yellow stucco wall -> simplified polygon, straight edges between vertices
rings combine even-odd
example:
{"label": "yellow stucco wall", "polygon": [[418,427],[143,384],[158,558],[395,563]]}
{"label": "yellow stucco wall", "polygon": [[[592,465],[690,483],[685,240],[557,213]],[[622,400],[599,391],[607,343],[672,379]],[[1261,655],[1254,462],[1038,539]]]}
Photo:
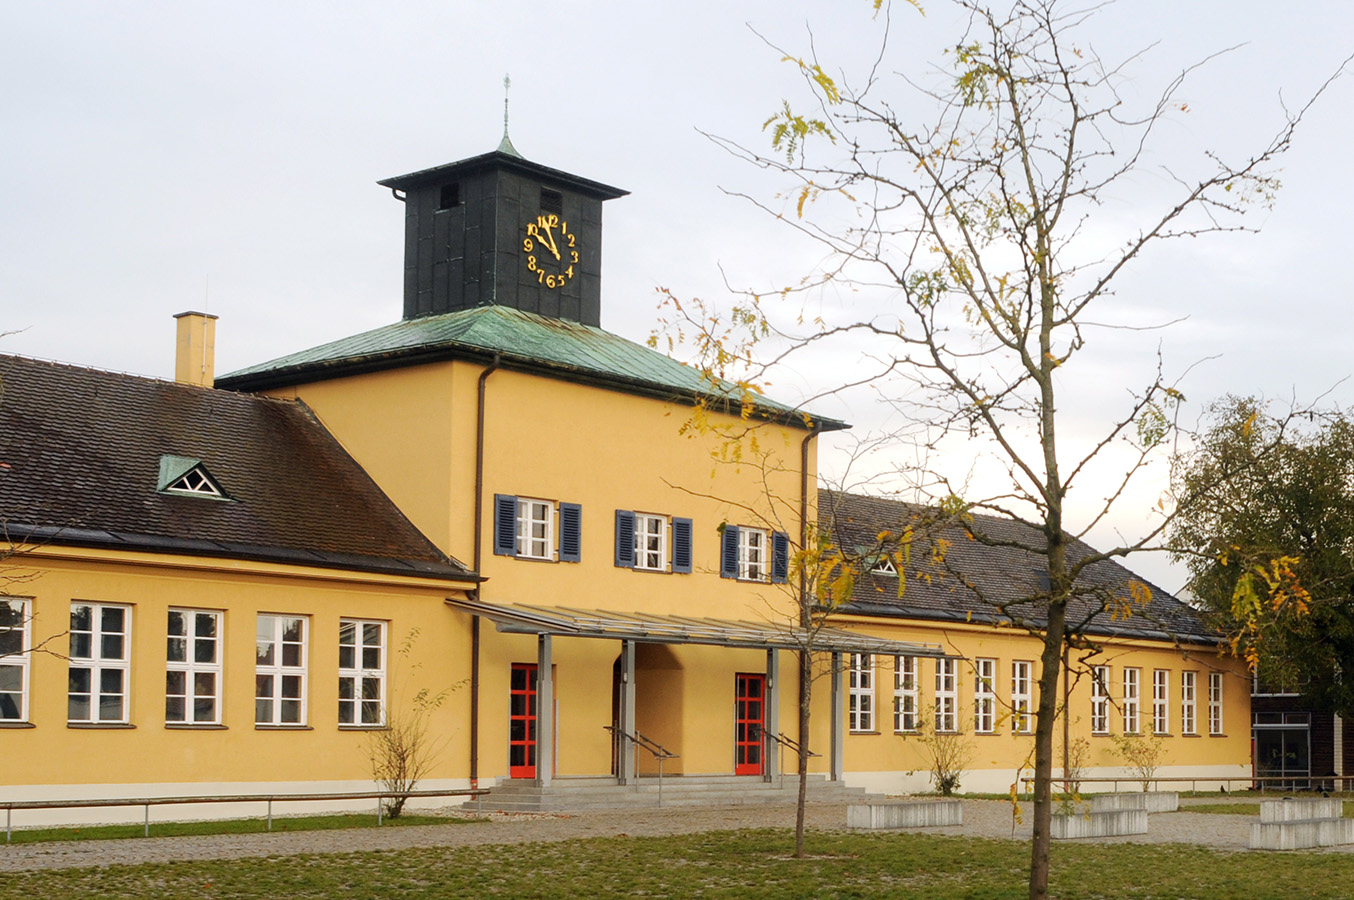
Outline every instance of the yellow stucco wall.
{"label": "yellow stucco wall", "polygon": [[[340,617],[387,621],[387,691],[392,705],[405,704],[420,687],[450,691],[444,704],[430,714],[430,725],[444,747],[435,757],[430,779],[466,779],[469,617],[448,608],[444,598],[458,594],[448,583],[243,562],[126,554],[115,561],[94,552],[45,548],[21,556],[22,566],[39,574],[30,581],[10,587],[10,595],[31,598],[33,642],[47,650],[32,653],[29,727],[0,729],[7,750],[6,785],[124,785],[121,795],[138,795],[137,785],[371,781],[367,732],[338,726],[338,637]],[[130,611],[129,727],[73,726],[67,725],[68,629],[72,600],[125,605]],[[170,608],[222,611],[221,727],[215,728],[167,727],[165,712],[167,615]],[[254,721],[256,623],[259,612],[308,616],[307,729],[259,729]],[[416,628],[407,656],[399,648]]]}

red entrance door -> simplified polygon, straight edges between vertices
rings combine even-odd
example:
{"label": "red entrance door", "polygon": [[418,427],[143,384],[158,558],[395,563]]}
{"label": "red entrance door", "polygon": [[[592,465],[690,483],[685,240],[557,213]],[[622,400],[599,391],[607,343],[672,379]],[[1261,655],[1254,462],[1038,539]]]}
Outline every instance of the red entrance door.
{"label": "red entrance door", "polygon": [[736,742],[735,775],[759,775],[763,773],[763,741],[765,682],[765,674],[737,673],[736,678]]}
{"label": "red entrance door", "polygon": [[536,765],[537,703],[536,682],[537,664],[516,663],[511,665],[510,701],[509,775],[513,778],[536,778]]}

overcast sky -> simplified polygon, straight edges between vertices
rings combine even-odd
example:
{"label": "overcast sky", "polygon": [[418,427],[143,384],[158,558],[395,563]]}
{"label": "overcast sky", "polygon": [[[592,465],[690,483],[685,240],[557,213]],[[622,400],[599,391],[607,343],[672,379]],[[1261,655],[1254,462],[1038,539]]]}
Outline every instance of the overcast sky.
{"label": "overcast sky", "polygon": [[[0,1],[0,330],[0,351],[171,378],[174,312],[199,308],[218,315],[218,374],[396,320],[401,316],[402,207],[376,180],[491,151],[502,136],[503,75],[511,73],[511,139],[526,158],[632,191],[605,207],[603,326],[638,341],[649,335],[660,285],[682,296],[727,297],[725,282],[764,289],[792,280],[817,258],[776,223],[724,191],[745,191],[773,200],[775,183],[720,151],[701,130],[764,148],[761,122],[800,89],[788,65],[759,37],[801,53],[812,39],[827,66],[856,64],[878,35],[869,0],[647,3],[600,0],[546,3],[42,2]],[[1283,188],[1274,212],[1253,217],[1262,233],[1178,244],[1149,254],[1119,289],[1149,323],[1187,315],[1187,321],[1150,338],[1149,356],[1160,343],[1170,372],[1196,365],[1182,386],[1192,402],[1231,392],[1351,401],[1350,211],[1353,207],[1354,74],[1338,81],[1311,114],[1283,165]],[[1185,64],[1234,46],[1191,81],[1182,95],[1191,111],[1174,117],[1157,152],[1163,165],[1205,146],[1234,154],[1258,147],[1282,122],[1281,98],[1300,103],[1354,50],[1354,5],[1346,1],[1119,0],[1083,32],[1083,42],[1110,60],[1150,47],[1126,85],[1148,97]],[[895,8],[889,68],[920,74],[960,32],[942,3],[930,2],[925,16]],[[1118,396],[1141,356],[1115,357],[1112,347],[1081,375]],[[827,385],[833,374],[807,369],[779,376],[776,395],[792,402]],[[823,401],[819,411],[870,425],[879,413],[860,396]],[[1182,579],[1161,561],[1133,564],[1171,589]],[[1117,197],[1106,215],[1133,217],[1135,197]],[[1133,508],[1111,526],[1130,532],[1147,518]]]}

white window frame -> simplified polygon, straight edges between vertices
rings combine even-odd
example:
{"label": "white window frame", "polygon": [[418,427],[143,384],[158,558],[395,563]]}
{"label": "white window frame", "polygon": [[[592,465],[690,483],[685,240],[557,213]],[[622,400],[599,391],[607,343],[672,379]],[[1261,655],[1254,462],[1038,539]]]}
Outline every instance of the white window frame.
{"label": "white window frame", "polygon": [[918,729],[919,670],[917,657],[909,656],[896,656],[894,660],[894,731],[900,733],[914,732]]}
{"label": "white window frame", "polygon": [[1141,671],[1140,667],[1123,667],[1123,693],[1122,698],[1123,728],[1124,734],[1138,734],[1141,725],[1140,718],[1140,701]]}
{"label": "white window frame", "polygon": [[1029,734],[1032,730],[1032,684],[1033,662],[1029,660],[1013,660],[1012,665],[1012,684],[1011,695],[1012,717],[1012,732],[1016,734]]}
{"label": "white window frame", "polygon": [[[218,611],[182,608],[170,608],[167,615],[165,717],[166,724],[183,725],[219,725],[221,721],[222,654],[222,613]],[[210,634],[199,634],[200,623],[211,623]],[[175,616],[184,628],[182,633],[175,633]],[[176,713],[172,707],[176,699],[180,706]]]}
{"label": "white window frame", "polygon": [[936,662],[935,689],[935,731],[945,733],[954,733],[957,729],[957,660],[952,658],[938,658]]}
{"label": "white window frame", "polygon": [[895,563],[891,557],[885,555],[876,560],[869,570],[871,574],[897,576],[898,572]]}
{"label": "white window frame", "polygon": [[848,676],[849,681],[848,716],[849,731],[856,733],[872,733],[875,729],[875,694],[874,661],[872,654],[866,653],[849,653]]}
{"label": "white window frame", "polygon": [[[256,637],[255,727],[304,727],[308,720],[307,670],[310,625],[309,616],[271,613],[259,613],[257,618]],[[300,632],[299,640],[285,641],[287,623],[299,622]],[[266,717],[261,714],[266,702],[268,713]],[[286,690],[290,679],[294,689],[290,692]],[[289,657],[287,648],[295,648],[295,653]],[[285,715],[288,709],[295,710],[294,716]],[[265,692],[264,679],[270,679]]]}
{"label": "white window frame", "polygon": [[664,572],[668,567],[668,548],[670,521],[667,516],[637,512],[634,515],[634,568],[639,570]]}
{"label": "white window frame", "polygon": [[740,526],[738,530],[738,580],[767,582],[771,576],[771,538],[768,530]]}
{"label": "white window frame", "polygon": [[1223,732],[1223,672],[1209,672],[1208,699],[1209,736],[1221,736]]}
{"label": "white window frame", "polygon": [[1181,716],[1182,734],[1189,735],[1197,735],[1197,672],[1189,669],[1181,672]]}
{"label": "white window frame", "polygon": [[338,719],[340,727],[379,727],[385,725],[387,643],[388,623],[380,620],[341,618],[339,630],[339,666]]}
{"label": "white window frame", "polygon": [[996,719],[996,692],[995,688],[996,668],[996,660],[991,658],[977,658],[973,661],[974,679],[974,733],[994,734]]}
{"label": "white window frame", "polygon": [[556,551],[555,534],[556,504],[552,501],[531,498],[517,497],[516,502],[516,519],[515,532],[516,554],[517,558],[547,560],[554,560]]}
{"label": "white window frame", "polygon": [[[74,600],[71,610],[67,722],[75,724],[128,724],[130,720],[130,654],[132,634],[132,606]],[[89,629],[76,629],[76,616],[79,609],[89,609]],[[120,613],[122,631],[109,628],[105,613]],[[77,671],[87,673],[88,689],[81,691],[74,690]],[[75,705],[82,696],[88,707],[83,717],[75,715]],[[115,700],[116,708],[105,715],[105,706]]]}
{"label": "white window frame", "polygon": [[1164,669],[1153,669],[1153,712],[1152,733],[1159,735],[1169,734],[1169,708],[1170,670]]}
{"label": "white window frame", "polygon": [[[0,672],[7,670],[17,673],[18,689],[5,688],[6,681],[12,682],[14,675],[9,675],[6,680],[0,680],[0,690],[5,695],[16,697],[15,715],[5,715],[4,707],[0,706],[0,722],[14,723],[28,721],[29,711],[31,652],[31,601],[24,598],[0,597],[0,605],[8,609],[9,624],[0,624],[0,651],[6,655],[0,656]],[[13,637],[18,634],[17,650],[13,646]]]}
{"label": "white window frame", "polygon": [[1091,699],[1091,728],[1093,734],[1108,734],[1110,730],[1109,721],[1109,688],[1111,676],[1110,667],[1105,665],[1097,665],[1092,668]]}

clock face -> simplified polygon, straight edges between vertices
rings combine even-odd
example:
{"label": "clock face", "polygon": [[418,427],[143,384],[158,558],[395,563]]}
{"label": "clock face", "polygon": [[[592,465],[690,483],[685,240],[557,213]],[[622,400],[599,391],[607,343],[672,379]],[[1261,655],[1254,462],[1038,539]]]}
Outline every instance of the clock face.
{"label": "clock face", "polygon": [[537,216],[536,220],[527,224],[522,247],[527,259],[527,269],[539,284],[547,288],[561,288],[575,277],[579,269],[580,247],[575,234],[569,230],[566,221],[562,221],[557,214],[543,214]]}

